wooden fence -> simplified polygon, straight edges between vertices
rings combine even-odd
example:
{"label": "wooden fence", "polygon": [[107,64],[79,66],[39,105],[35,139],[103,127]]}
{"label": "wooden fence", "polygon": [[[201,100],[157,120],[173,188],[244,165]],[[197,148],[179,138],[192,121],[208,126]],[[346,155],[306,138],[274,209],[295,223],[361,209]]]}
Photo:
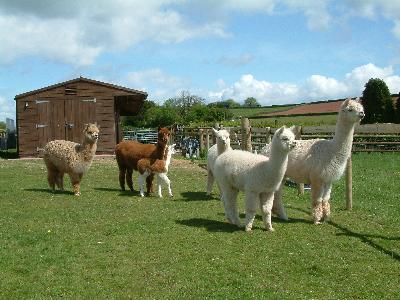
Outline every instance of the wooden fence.
{"label": "wooden fence", "polygon": [[[400,124],[366,124],[356,126],[353,141],[353,152],[400,152]],[[276,128],[267,127],[259,128],[250,126],[248,119],[243,118],[241,127],[223,127],[216,124],[216,127],[229,130],[231,135],[231,144],[234,149],[245,149],[258,152],[266,144],[270,142]],[[215,143],[213,132],[211,127],[199,127],[195,128],[189,127],[185,127],[178,131],[173,132],[175,141],[190,137],[198,139],[200,146],[200,150],[207,149]],[[335,126],[296,126],[296,139],[302,139],[321,138],[330,139],[334,136]]]}
{"label": "wooden fence", "polygon": [[[352,152],[400,152],[400,124],[368,124],[364,125],[357,125],[355,128]],[[271,141],[272,136],[276,129],[268,127],[262,128],[251,127],[248,119],[243,117],[241,127],[236,127],[224,128],[230,131],[231,137],[231,146],[237,149],[241,149],[254,152],[260,151],[263,146]],[[200,128],[183,128],[179,131],[173,132],[175,141],[185,138],[190,137],[198,139],[199,143],[200,151],[210,148],[215,142],[212,129],[211,127],[204,127]],[[328,139],[332,138],[335,132],[335,126],[295,126],[296,139],[326,138]],[[346,181],[346,210],[352,210],[352,162],[351,157],[349,157],[345,173]],[[304,184],[300,183],[298,187],[299,194],[304,193]],[[221,129],[223,127],[216,124],[215,128]]]}

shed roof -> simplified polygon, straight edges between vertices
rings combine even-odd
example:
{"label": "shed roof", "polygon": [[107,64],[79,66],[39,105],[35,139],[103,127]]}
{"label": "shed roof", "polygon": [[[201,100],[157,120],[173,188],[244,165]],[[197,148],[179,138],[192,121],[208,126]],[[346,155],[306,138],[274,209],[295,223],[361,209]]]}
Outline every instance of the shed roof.
{"label": "shed roof", "polygon": [[114,89],[123,91],[134,94],[138,94],[142,95],[146,98],[148,94],[145,92],[129,88],[128,88],[113,84],[99,81],[83,77],[80,77],[67,81],[59,83],[45,87],[31,91],[16,95],[15,100],[19,98],[20,98],[41,92],[48,90],[49,90],[62,86],[78,82],[86,82],[94,84],[100,85]]}

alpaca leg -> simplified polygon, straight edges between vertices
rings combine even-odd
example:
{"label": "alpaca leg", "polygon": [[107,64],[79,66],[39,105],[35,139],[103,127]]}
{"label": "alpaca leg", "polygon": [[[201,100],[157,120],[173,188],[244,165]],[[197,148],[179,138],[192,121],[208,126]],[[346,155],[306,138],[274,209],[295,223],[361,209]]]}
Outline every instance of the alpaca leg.
{"label": "alpaca leg", "polygon": [[134,191],[133,184],[132,173],[133,175],[133,169],[131,168],[127,168],[126,173],[126,182],[130,190],[130,191]]}
{"label": "alpaca leg", "polygon": [[313,215],[314,224],[321,224],[321,221],[323,217],[323,210],[322,201],[323,189],[321,185],[320,185],[315,184],[311,186],[311,195],[312,199]]}
{"label": "alpaca leg", "polygon": [[207,195],[209,195],[210,196],[212,192],[212,189],[214,181],[214,177],[211,171],[212,170],[208,170],[207,181]]}
{"label": "alpaca leg", "polygon": [[272,211],[282,220],[288,221],[288,218],[285,211],[282,200],[283,189],[284,181],[282,181],[282,182],[277,190],[274,195],[273,206]]}
{"label": "alpaca leg", "polygon": [[80,196],[80,178],[79,174],[73,173],[69,175],[71,176],[70,177],[73,188],[74,195],[76,196]]}
{"label": "alpaca leg", "polygon": [[245,212],[246,216],[245,223],[245,231],[250,232],[251,232],[255,216],[256,215],[257,205],[259,202],[259,197],[260,197],[258,193],[250,192],[246,192],[245,195]]}
{"label": "alpaca leg", "polygon": [[147,193],[149,196],[153,191],[153,182],[154,174],[150,174],[146,179]]}
{"label": "alpaca leg", "polygon": [[56,184],[59,190],[63,191],[64,189],[63,183],[63,179],[64,173],[60,172],[58,172],[56,178]]}
{"label": "alpaca leg", "polygon": [[121,166],[119,168],[119,180],[120,186],[122,191],[125,191],[125,180],[126,168]]}
{"label": "alpaca leg", "polygon": [[145,172],[144,174],[139,174],[138,180],[139,186],[140,196],[143,197],[144,197],[144,184],[145,180],[147,177],[148,173]]}
{"label": "alpaca leg", "polygon": [[49,169],[48,170],[48,175],[47,177],[49,185],[53,192],[55,191],[55,187],[57,175],[57,172],[53,170]]}
{"label": "alpaca leg", "polygon": [[274,229],[272,226],[271,214],[274,198],[274,193],[261,193],[260,198],[260,206],[265,227],[267,231],[274,231]]}
{"label": "alpaca leg", "polygon": [[157,177],[158,195],[160,197],[162,197],[161,191],[161,187],[162,183],[165,183],[167,185],[168,191],[170,197],[174,197],[173,196],[171,188],[170,181],[166,173],[159,173]]}
{"label": "alpaca leg", "polygon": [[241,227],[237,206],[237,197],[238,191],[229,187],[221,187],[222,191],[223,202],[224,204],[225,215],[229,223],[236,225],[239,227]]}
{"label": "alpaca leg", "polygon": [[329,220],[330,214],[331,213],[330,208],[330,197],[332,186],[332,184],[326,184],[325,187],[322,199],[322,200],[323,220],[325,221]]}

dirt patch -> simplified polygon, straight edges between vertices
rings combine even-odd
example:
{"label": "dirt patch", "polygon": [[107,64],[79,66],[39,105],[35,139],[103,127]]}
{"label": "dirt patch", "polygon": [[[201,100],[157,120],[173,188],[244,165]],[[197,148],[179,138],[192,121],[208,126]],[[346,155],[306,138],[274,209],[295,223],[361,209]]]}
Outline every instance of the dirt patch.
{"label": "dirt patch", "polygon": [[200,167],[198,162],[193,162],[189,160],[181,159],[172,159],[171,164],[171,166],[189,170],[192,170],[198,172],[202,172],[206,173],[206,171],[204,168]]}

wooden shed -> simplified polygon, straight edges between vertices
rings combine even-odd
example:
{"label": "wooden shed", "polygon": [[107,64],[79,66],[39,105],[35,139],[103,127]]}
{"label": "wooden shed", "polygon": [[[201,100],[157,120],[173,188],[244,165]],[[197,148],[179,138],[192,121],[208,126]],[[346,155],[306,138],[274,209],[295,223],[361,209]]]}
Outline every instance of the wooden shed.
{"label": "wooden shed", "polygon": [[15,96],[18,140],[18,153],[20,157],[40,157],[44,146],[48,141],[59,139],[81,142],[84,125],[90,122],[100,124],[100,131],[97,154],[112,154],[115,146],[121,139],[120,116],[134,115],[138,113],[143,103],[147,97],[147,93],[128,88],[81,77],[21,94]]}

